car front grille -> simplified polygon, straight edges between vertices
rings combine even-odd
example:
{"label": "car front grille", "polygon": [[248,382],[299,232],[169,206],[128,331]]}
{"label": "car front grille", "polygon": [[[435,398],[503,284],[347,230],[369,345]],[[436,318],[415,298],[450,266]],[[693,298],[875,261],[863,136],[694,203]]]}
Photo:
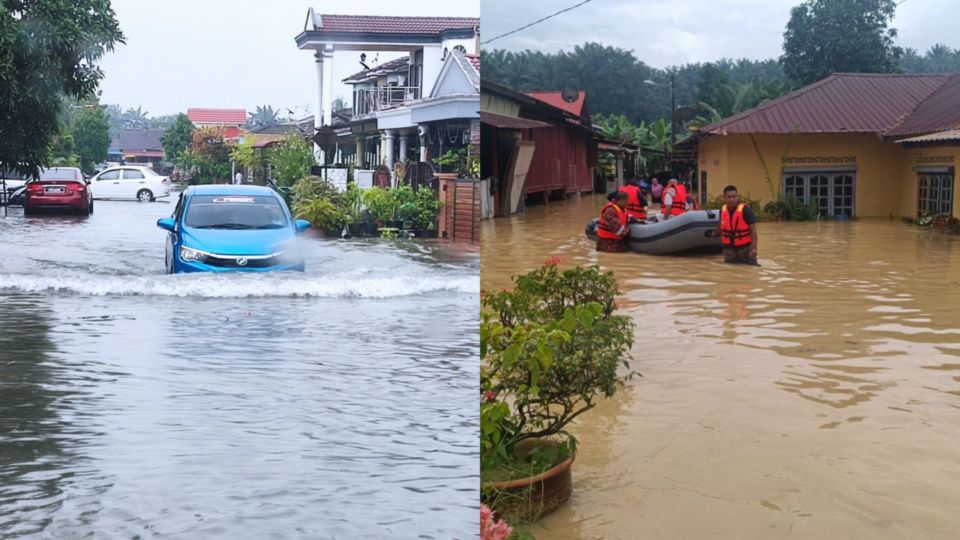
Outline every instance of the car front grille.
{"label": "car front grille", "polygon": [[[274,256],[263,258],[236,256],[210,255],[205,259],[205,264],[216,267],[233,268],[263,268],[275,266],[279,264],[279,258]],[[238,262],[242,259],[246,259],[246,264],[242,265]]]}

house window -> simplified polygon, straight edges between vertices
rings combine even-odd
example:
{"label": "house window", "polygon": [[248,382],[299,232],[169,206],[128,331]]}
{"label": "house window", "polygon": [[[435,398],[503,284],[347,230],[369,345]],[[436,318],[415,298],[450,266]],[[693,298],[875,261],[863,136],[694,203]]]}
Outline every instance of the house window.
{"label": "house window", "polygon": [[918,175],[918,215],[929,214],[952,214],[954,177],[952,173],[926,173]]}
{"label": "house window", "polygon": [[413,99],[420,99],[419,90],[422,86],[423,50],[419,50],[414,53],[412,65],[411,63],[409,70],[409,85],[416,88]]}
{"label": "house window", "polygon": [[463,54],[466,54],[466,48],[462,45],[456,45],[454,48],[454,50],[459,52]]}
{"label": "house window", "polygon": [[785,196],[791,195],[805,204],[816,203],[820,216],[827,216],[831,217],[841,215],[853,217],[855,209],[855,173],[851,172],[825,172],[798,173],[786,174],[783,179],[783,191]]}

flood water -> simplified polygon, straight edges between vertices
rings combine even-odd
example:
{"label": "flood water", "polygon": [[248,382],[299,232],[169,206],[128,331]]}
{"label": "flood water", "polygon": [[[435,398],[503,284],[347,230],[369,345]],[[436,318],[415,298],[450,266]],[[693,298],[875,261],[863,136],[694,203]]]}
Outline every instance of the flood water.
{"label": "flood water", "polygon": [[474,538],[479,504],[476,396],[478,383],[478,256],[435,245],[381,241],[327,241],[306,237],[307,271],[303,274],[164,275],[164,232],[154,226],[157,218],[170,215],[172,203],[99,202],[90,218],[47,216],[26,218],[14,207],[0,224],[0,537],[44,538]]}
{"label": "flood water", "polygon": [[637,324],[633,366],[644,376],[579,419],[572,430],[579,439],[572,501],[531,529],[538,537],[556,539],[695,538],[955,538],[960,528],[960,288],[960,239],[890,221],[759,224],[759,268],[722,264],[721,256],[656,257],[630,253],[596,253],[582,232],[587,219],[598,215],[602,200],[596,197],[529,208],[524,216],[484,223],[482,289],[509,287],[511,276],[535,267],[551,256],[560,256],[566,264],[597,264],[615,272],[624,294],[621,305]]}

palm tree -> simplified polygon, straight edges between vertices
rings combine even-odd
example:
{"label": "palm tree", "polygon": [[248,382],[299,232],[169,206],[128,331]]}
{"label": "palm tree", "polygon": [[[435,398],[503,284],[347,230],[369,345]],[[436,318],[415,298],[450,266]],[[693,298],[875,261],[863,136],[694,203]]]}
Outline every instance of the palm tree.
{"label": "palm tree", "polygon": [[257,106],[255,112],[249,114],[248,126],[256,127],[266,127],[279,124],[278,112],[269,105]]}
{"label": "palm tree", "polygon": [[129,128],[149,127],[150,124],[147,111],[142,111],[141,107],[139,106],[135,109],[130,108],[122,114],[121,118],[123,126]]}

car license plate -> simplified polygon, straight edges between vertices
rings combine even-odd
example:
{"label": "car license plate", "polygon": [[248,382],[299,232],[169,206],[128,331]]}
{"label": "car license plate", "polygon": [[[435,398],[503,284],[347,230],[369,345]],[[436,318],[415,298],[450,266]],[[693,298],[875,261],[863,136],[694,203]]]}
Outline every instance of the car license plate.
{"label": "car license plate", "polygon": [[65,188],[63,187],[48,187],[44,188],[44,193],[47,194],[61,194],[65,193]]}

